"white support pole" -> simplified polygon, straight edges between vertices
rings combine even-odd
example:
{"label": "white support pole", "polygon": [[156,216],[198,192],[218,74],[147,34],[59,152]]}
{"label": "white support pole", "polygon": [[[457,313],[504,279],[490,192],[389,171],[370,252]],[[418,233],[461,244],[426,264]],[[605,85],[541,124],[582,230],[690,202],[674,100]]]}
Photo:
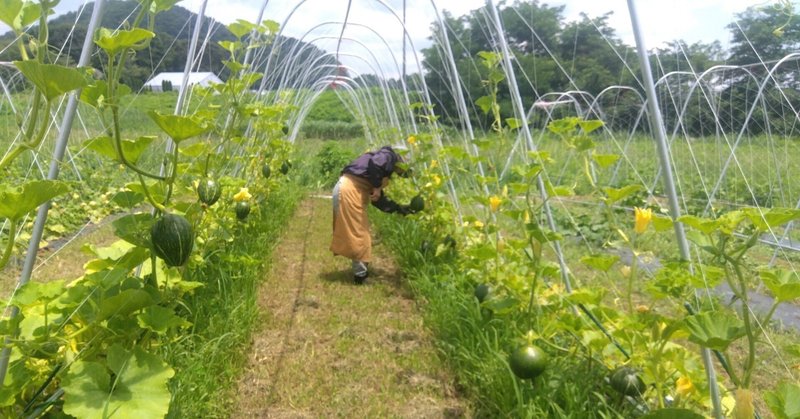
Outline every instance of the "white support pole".
{"label": "white support pole", "polygon": [[[500,19],[498,11],[494,4],[494,0],[487,0],[488,6],[491,9],[492,17],[497,33],[497,37],[503,58],[504,69],[512,99],[512,103],[516,117],[521,123],[521,130],[525,138],[529,150],[535,151],[536,147],[532,139],[528,123],[527,114],[521,99],[511,58],[511,53],[507,43],[502,23]],[[549,228],[554,231],[558,231],[555,223],[549,203],[548,195],[546,191],[544,180],[540,174],[537,177],[538,186],[543,203],[543,207]],[[562,280],[567,292],[571,292],[572,288],[567,265],[559,241],[554,241],[553,244],[560,268]]]}
{"label": "white support pole", "polygon": [[[189,76],[191,72],[193,64],[201,27],[204,18],[207,0],[204,0],[201,4],[200,8],[198,12],[187,56],[181,84],[178,96],[174,110],[174,115],[184,115],[183,106],[187,95]],[[174,152],[176,145],[170,137],[167,142],[164,153],[168,155]],[[166,162],[162,162],[160,170],[160,175],[164,176],[167,169]],[[178,168],[172,168],[173,171]]]}
{"label": "white support pole", "polygon": [[[70,94],[68,102],[56,142],[47,178],[49,180],[54,180],[58,178],[61,163],[64,156],[81,92],[79,90]],[[36,219],[33,228],[21,274],[16,289],[18,289],[30,281],[31,276],[51,204],[49,201],[39,206]],[[78,64],[79,67],[89,66],[91,56],[94,49],[93,35],[101,19],[105,0],[96,0],[94,4],[91,18],[87,30]],[[7,371],[11,349],[9,345],[10,337],[5,338],[6,345],[0,354],[0,387],[4,381]],[[9,315],[11,319],[19,315],[19,308],[12,306]]]}
{"label": "white support pole", "polygon": [[[637,50],[642,70],[643,82],[646,93],[650,115],[651,131],[655,134],[664,182],[665,191],[669,200],[670,214],[672,218],[676,237],[682,258],[688,262],[691,258],[689,247],[684,228],[682,223],[676,221],[681,214],[678,196],[674,181],[666,132],[657,99],[654,82],[646,47],[640,26],[634,0],[627,0],[629,12],[637,46]],[[722,407],[713,363],[709,349],[703,347],[701,354],[706,370],[715,417],[722,418]]]}

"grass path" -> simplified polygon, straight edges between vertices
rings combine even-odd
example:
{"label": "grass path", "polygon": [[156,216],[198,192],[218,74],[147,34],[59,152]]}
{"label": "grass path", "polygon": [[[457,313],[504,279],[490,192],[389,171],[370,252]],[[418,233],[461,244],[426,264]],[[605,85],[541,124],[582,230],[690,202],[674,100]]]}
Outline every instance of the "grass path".
{"label": "grass path", "polygon": [[259,291],[262,325],[255,333],[246,372],[239,382],[239,399],[230,417],[266,418],[373,417],[448,418],[469,416],[467,405],[457,397],[453,382],[440,361],[410,292],[404,285],[397,267],[382,246],[376,245],[368,285],[360,286],[353,284],[348,261],[342,258],[334,258],[328,250],[331,224],[331,200],[309,197],[299,207],[274,255],[272,272]]}

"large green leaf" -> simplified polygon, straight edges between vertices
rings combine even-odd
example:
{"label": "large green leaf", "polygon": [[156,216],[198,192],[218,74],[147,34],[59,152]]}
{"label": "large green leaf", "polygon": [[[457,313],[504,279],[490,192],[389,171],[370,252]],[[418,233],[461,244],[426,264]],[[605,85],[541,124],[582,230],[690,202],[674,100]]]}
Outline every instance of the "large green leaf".
{"label": "large green leaf", "polygon": [[575,148],[579,152],[584,152],[592,149],[596,147],[596,143],[587,135],[577,135],[570,138],[569,141],[570,145]]}
{"label": "large green leaf", "polygon": [[62,384],[65,394],[63,410],[67,414],[84,419],[120,419],[163,418],[169,411],[170,395],[167,385],[168,380],[174,375],[174,370],[156,356],[138,348],[129,351],[115,344],[108,350],[107,365],[99,362],[77,361],[71,366],[64,378]]}
{"label": "large green leaf", "polygon": [[522,123],[519,119],[515,118],[506,118],[505,120],[508,127],[508,128],[513,130],[521,127]]}
{"label": "large green leaf", "polygon": [[800,278],[796,272],[785,270],[778,268],[764,269],[759,272],[761,278],[763,282],[771,292],[778,302],[790,301],[800,297]]}
{"label": "large green leaf", "polygon": [[142,49],[148,47],[150,40],[156,35],[152,32],[141,28],[136,28],[129,30],[119,30],[113,31],[106,28],[100,28],[97,33],[95,43],[109,55],[114,55],[128,48],[136,50]]}
{"label": "large green leaf", "polygon": [[558,185],[560,186],[553,185],[549,180],[545,180],[545,189],[549,197],[556,197],[573,196],[575,195],[574,186]]}
{"label": "large green leaf", "polygon": [[[106,81],[98,80],[91,85],[84,88],[81,92],[80,100],[96,108],[102,108],[107,100],[106,96],[108,92],[108,86]],[[116,99],[119,103],[120,98],[131,93],[131,88],[124,84],[117,84]]]}
{"label": "large green leaf", "polygon": [[118,219],[112,222],[113,227],[116,235],[125,241],[144,248],[151,248],[150,237],[150,229],[154,221],[153,216],[148,213],[139,213],[137,214],[131,214]]}
{"label": "large green leaf", "polygon": [[479,106],[483,113],[488,114],[489,114],[490,111],[493,103],[494,103],[491,97],[487,96],[482,96],[475,101],[475,104]]}
{"label": "large green leaf", "polygon": [[148,192],[154,201],[159,202],[164,202],[167,190],[165,183],[160,181],[152,180],[154,181],[147,181],[147,191],[140,182],[132,182],[125,185],[127,189],[134,192],[146,196]]}
{"label": "large green leaf", "polygon": [[22,10],[23,6],[23,0],[0,0],[0,20],[8,26],[13,28],[17,28],[17,24],[16,26],[15,23]]}
{"label": "large green leaf", "polygon": [[[37,2],[32,1],[24,4],[21,13],[17,17],[14,23],[15,29],[22,30],[38,21],[41,16],[42,9]],[[52,7],[56,6],[58,1],[51,2],[49,13],[53,13]]]}
{"label": "large green leaf", "polygon": [[558,135],[566,135],[570,133],[575,130],[576,125],[580,122],[580,119],[576,117],[567,117],[551,121],[547,126],[547,129],[551,132]]}
{"label": "large green leaf", "polygon": [[620,155],[614,154],[593,154],[592,157],[595,162],[602,168],[607,168],[614,164],[620,159]]}
{"label": "large green leaf", "polygon": [[242,48],[243,44],[239,41],[218,41],[218,43],[221,47],[227,51],[231,52],[233,54],[238,50]]}
{"label": "large green leaf", "polygon": [[42,9],[39,4],[32,2],[24,2],[21,0],[0,0],[0,21],[12,28],[17,32],[21,32],[26,27],[36,22],[41,15]]}
{"label": "large green leaf", "polygon": [[[147,248],[133,245],[125,241],[121,240],[111,245],[110,248],[103,248],[97,249],[90,245],[91,249],[99,258],[91,260],[83,266],[87,274],[114,269],[125,269],[129,272],[146,261],[150,257],[150,253]],[[116,255],[104,257],[107,253],[106,249],[124,249],[123,253]]]}
{"label": "large green leaf", "polygon": [[78,69],[54,64],[45,64],[34,61],[15,61],[14,64],[21,73],[42,92],[46,99],[50,100],[73,90],[86,86],[88,82],[87,78]]}
{"label": "large green leaf", "polygon": [[178,328],[185,328],[192,324],[175,314],[174,311],[160,306],[152,306],[147,308],[141,313],[137,315],[138,325],[144,329],[148,329],[158,334],[164,334],[171,329]]}
{"label": "large green leaf", "polygon": [[705,234],[712,234],[716,229],[718,224],[716,221],[691,215],[685,215],[678,218],[677,221],[695,229]]}
{"label": "large green leaf", "polygon": [[228,30],[238,39],[242,38],[249,33],[254,29],[255,29],[256,25],[252,23],[242,19],[237,19],[237,21],[232,23],[227,26]]}
{"label": "large green leaf", "polygon": [[174,5],[178,3],[183,0],[153,0],[150,6],[150,11],[153,15],[161,12],[170,10]]}
{"label": "large green leaf", "polygon": [[97,319],[101,321],[109,318],[113,316],[127,316],[135,312],[155,304],[151,295],[145,291],[136,289],[129,289],[123,291],[116,295],[104,299],[100,305]]}
{"label": "large green leaf", "polygon": [[581,262],[592,268],[603,272],[607,272],[620,258],[616,255],[592,255],[590,256],[585,256],[580,259]]}
{"label": "large green leaf", "polygon": [[65,280],[57,280],[59,281],[39,282],[29,282],[22,286],[12,297],[11,304],[20,307],[49,302],[61,295],[65,292]]}
{"label": "large green leaf", "polygon": [[615,188],[607,187],[603,189],[607,197],[606,202],[607,205],[610,205],[622,200],[641,190],[643,186],[639,185],[629,185],[622,188]]}
{"label": "large green leaf", "polygon": [[27,182],[20,186],[14,188],[0,184],[0,217],[17,220],[51,199],[67,192],[68,188],[64,182],[49,180],[37,180]]}
{"label": "large green leaf", "polygon": [[598,288],[577,288],[567,295],[567,299],[572,302],[578,304],[595,305],[599,303],[602,299],[604,294],[602,289]]}
{"label": "large green leaf", "polygon": [[737,318],[721,312],[707,312],[690,316],[685,319],[684,323],[686,328],[690,334],[689,339],[693,342],[704,347],[720,351],[725,351],[730,344],[746,334],[743,322]]}
{"label": "large green leaf", "polygon": [[145,197],[144,195],[131,191],[125,191],[116,193],[111,199],[113,202],[123,208],[132,208],[138,205],[144,201]]}
{"label": "large green leaf", "polygon": [[772,208],[766,211],[756,208],[748,208],[743,211],[758,230],[765,231],[774,228],[795,220],[800,219],[800,210],[785,208]]}
{"label": "large green leaf", "polygon": [[162,114],[151,110],[148,114],[163,131],[173,139],[176,143],[201,134],[209,129],[201,125],[191,117],[169,114]]}
{"label": "large green leaf", "polygon": [[180,153],[188,157],[197,158],[213,151],[211,147],[207,143],[203,142],[198,142],[193,144],[179,149]]}
{"label": "large green leaf", "polygon": [[[135,164],[155,139],[155,137],[149,136],[143,136],[133,140],[121,139],[121,146],[125,159],[129,162]],[[105,136],[101,136],[85,141],[86,147],[118,162],[121,162],[112,138]]]}
{"label": "large green leaf", "polygon": [[278,22],[271,20],[264,20],[261,24],[259,30],[260,32],[273,34],[278,32],[280,28],[280,24]]}
{"label": "large green leaf", "polygon": [[27,360],[23,358],[12,362],[10,365],[2,386],[0,386],[0,407],[4,407],[13,406],[16,401],[18,396],[28,387],[35,376],[34,373],[26,368]]}
{"label": "large green leaf", "polygon": [[558,233],[548,229],[543,229],[539,224],[535,223],[527,223],[526,228],[529,234],[532,238],[536,240],[540,243],[547,243],[562,240],[563,237]]}
{"label": "large green leaf", "polygon": [[604,122],[600,120],[584,120],[577,123],[586,135],[596,130],[604,125]]}
{"label": "large green leaf", "polygon": [[793,383],[782,383],[773,391],[769,391],[765,393],[764,398],[770,409],[777,419],[793,419],[800,418],[800,385]]}

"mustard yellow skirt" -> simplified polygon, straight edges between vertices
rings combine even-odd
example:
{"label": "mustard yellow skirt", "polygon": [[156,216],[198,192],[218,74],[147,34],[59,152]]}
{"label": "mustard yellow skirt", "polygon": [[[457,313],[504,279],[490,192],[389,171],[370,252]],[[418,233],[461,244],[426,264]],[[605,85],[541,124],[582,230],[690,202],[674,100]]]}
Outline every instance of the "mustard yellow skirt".
{"label": "mustard yellow skirt", "polygon": [[367,180],[348,174],[341,176],[334,190],[333,197],[333,232],[330,250],[336,255],[345,257],[355,261],[369,262],[371,258],[371,243],[370,226],[367,213],[372,187]]}

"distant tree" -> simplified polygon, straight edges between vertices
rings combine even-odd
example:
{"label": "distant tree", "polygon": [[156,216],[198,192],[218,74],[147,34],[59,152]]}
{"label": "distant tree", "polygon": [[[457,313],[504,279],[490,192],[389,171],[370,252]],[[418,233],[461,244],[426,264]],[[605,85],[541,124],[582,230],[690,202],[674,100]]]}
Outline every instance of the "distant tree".
{"label": "distant tree", "polygon": [[787,20],[787,10],[777,7],[752,7],[739,14],[735,23],[730,24],[726,27],[731,31],[731,46],[728,60],[729,64],[745,65],[778,60],[792,52],[796,52],[800,46],[800,19],[795,18]]}
{"label": "distant tree", "polygon": [[754,75],[758,81],[766,76],[767,72],[782,58],[800,48],[800,19],[791,17],[796,13],[791,3],[788,8],[776,6],[752,7],[737,15],[737,22],[729,25],[732,40],[728,63],[746,66],[748,72],[731,72],[726,82],[728,86],[722,94],[726,102],[720,107],[723,121],[734,123],[744,123],[751,108],[753,112],[747,126],[748,133],[757,134],[766,129],[767,124],[778,132],[784,127],[790,131],[795,121],[792,117],[787,120],[785,113],[790,103],[795,109],[800,109],[800,99],[796,92],[800,85],[800,80],[797,76],[797,62],[785,64],[772,73],[772,78],[780,90],[773,89],[759,99],[764,101],[754,106],[756,84],[748,74]]}

